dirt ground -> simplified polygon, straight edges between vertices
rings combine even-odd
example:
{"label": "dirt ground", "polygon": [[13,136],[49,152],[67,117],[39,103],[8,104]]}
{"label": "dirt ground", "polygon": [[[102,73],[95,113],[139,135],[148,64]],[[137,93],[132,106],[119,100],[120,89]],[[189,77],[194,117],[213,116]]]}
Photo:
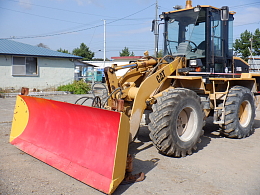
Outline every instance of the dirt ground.
{"label": "dirt ground", "polygon": [[[134,143],[130,144],[130,153],[135,155],[134,166],[135,173],[142,171],[147,175],[144,181],[130,185],[120,185],[115,192],[116,195],[123,194],[127,195],[138,194],[173,195],[171,194],[184,195],[200,195],[204,194],[211,195],[260,195],[260,189],[260,110],[257,110],[257,116],[255,122],[255,131],[250,137],[243,139],[232,139],[221,137],[215,132],[219,127],[211,124],[210,118],[204,128],[205,133],[200,144],[198,144],[198,150],[193,155],[182,158],[172,158],[164,156],[158,153],[149,138],[149,132],[146,127],[142,127],[139,137]],[[102,193],[78,181],[48,165],[19,150],[8,142],[10,133],[13,110],[15,103],[15,98],[0,98],[0,195],[42,194],[69,195],[98,195]],[[80,96],[74,95],[46,97],[49,98],[73,103]]]}

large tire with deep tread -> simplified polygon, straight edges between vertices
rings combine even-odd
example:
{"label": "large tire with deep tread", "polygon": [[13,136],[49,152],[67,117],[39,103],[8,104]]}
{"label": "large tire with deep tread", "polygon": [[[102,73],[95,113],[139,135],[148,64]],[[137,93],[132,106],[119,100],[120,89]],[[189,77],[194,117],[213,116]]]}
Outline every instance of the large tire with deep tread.
{"label": "large tire with deep tread", "polygon": [[184,157],[187,155],[191,155],[197,148],[196,144],[201,141],[200,138],[204,132],[202,129],[205,123],[204,120],[204,113],[201,105],[200,98],[195,92],[188,89],[180,88],[170,89],[169,88],[168,92],[164,92],[161,97],[157,98],[157,102],[152,107],[153,112],[150,115],[150,122],[148,126],[150,133],[150,137],[153,143],[156,147],[160,153],[168,156],[179,157]]}
{"label": "large tire with deep tread", "polygon": [[248,88],[240,86],[235,86],[230,89],[226,100],[225,107],[224,125],[222,125],[221,124],[222,132],[226,137],[235,138],[244,138],[252,134],[253,130],[253,126],[255,115],[255,107],[254,98],[252,92]]}

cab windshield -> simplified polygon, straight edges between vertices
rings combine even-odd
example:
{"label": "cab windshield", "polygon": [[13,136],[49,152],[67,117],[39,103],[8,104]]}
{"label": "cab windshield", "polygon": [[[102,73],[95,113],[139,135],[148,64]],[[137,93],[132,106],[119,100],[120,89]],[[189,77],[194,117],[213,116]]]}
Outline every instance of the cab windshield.
{"label": "cab windshield", "polygon": [[205,20],[205,16],[206,12],[202,10],[197,12],[192,9],[190,10],[173,12],[168,15],[169,19],[166,22],[166,38],[165,42],[166,46],[165,49],[167,50],[166,53],[175,56],[182,55],[180,56],[185,56],[189,59],[194,58],[205,58],[205,25],[206,21]]}

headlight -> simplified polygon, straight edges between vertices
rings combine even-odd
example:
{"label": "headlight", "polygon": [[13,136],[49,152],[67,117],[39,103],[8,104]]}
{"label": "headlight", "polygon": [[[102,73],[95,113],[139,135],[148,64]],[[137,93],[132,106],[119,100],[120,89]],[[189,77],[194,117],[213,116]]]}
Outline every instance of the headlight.
{"label": "headlight", "polygon": [[190,60],[190,66],[197,66],[197,60]]}
{"label": "headlight", "polygon": [[194,12],[199,12],[201,8],[201,7],[202,6],[198,5],[194,8]]}
{"label": "headlight", "polygon": [[164,19],[164,14],[160,14],[159,16],[161,20]]}

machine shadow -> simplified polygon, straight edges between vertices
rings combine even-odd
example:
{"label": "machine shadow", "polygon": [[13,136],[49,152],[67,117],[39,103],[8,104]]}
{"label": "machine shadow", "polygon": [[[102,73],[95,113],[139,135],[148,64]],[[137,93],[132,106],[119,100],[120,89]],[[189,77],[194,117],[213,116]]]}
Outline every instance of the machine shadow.
{"label": "machine shadow", "polygon": [[[154,158],[150,160],[146,160],[144,161],[136,158],[134,159],[133,168],[134,166],[133,174],[138,174],[139,172],[143,172],[145,175],[150,171],[157,166],[158,162],[161,159],[155,158]],[[129,184],[120,184],[113,194],[116,195],[120,195],[124,193],[129,187],[135,184],[136,183],[131,183]]]}
{"label": "machine shadow", "polygon": [[[203,126],[204,133],[202,137],[201,135],[201,142],[197,144],[197,150],[196,150],[192,153],[196,153],[198,152],[208,145],[211,141],[211,139],[221,138],[225,138],[220,134],[219,128],[220,130],[219,125],[215,124],[213,124],[213,117],[209,117],[206,119],[206,123],[204,127]],[[151,140],[150,139],[149,134],[150,132],[147,126],[142,126],[139,130],[138,136],[137,138],[138,142],[132,142],[129,146],[129,153],[133,155],[143,151],[152,147],[154,147]],[[255,125],[256,125],[260,126],[260,121],[255,121]],[[143,146],[141,149],[139,148],[142,146]]]}
{"label": "machine shadow", "polygon": [[[206,123],[203,129],[204,130],[204,134],[201,138],[201,142],[197,144],[197,150],[192,153],[198,153],[211,142],[212,139],[220,138],[224,138],[219,132],[219,125],[213,124],[213,117],[209,117],[206,119]],[[151,140],[150,139],[149,135],[150,131],[148,130],[147,126],[142,126],[139,130],[139,132],[136,141],[129,144],[129,153],[134,156],[140,152],[144,151],[152,147],[154,147]],[[135,158],[134,159],[133,166],[134,168],[133,175],[142,171],[146,174],[156,167],[157,166],[160,159],[158,158],[154,158],[149,160],[145,160],[145,161]],[[118,195],[124,193],[133,184],[121,185],[123,184],[119,185],[119,186],[113,194]],[[254,128],[259,128],[260,126],[260,120],[255,120],[254,124]]]}
{"label": "machine shadow", "polygon": [[[146,150],[152,147],[154,147],[149,137],[149,131],[147,127],[148,126],[142,126],[139,130],[138,135],[135,141],[129,144],[129,150],[128,152],[134,157],[133,164],[133,173],[131,174],[136,174],[140,172],[146,173],[145,174],[145,175],[157,166],[158,162],[161,159],[157,158],[153,158],[149,160],[141,160],[135,157],[138,153]],[[136,183],[131,183],[133,184],[124,184],[126,185],[120,184],[116,190],[113,194],[118,195],[123,193],[132,185]]]}
{"label": "machine shadow", "polygon": [[[139,130],[138,135],[135,141],[129,144],[129,152],[133,157],[140,152],[142,152],[152,147],[154,147],[151,140],[150,139],[149,134],[150,132],[147,126],[141,126]],[[133,167],[133,174],[140,173],[138,172],[143,172],[146,174],[156,167],[160,160],[159,158],[155,158],[148,160],[141,160],[137,158],[134,158]],[[194,153],[198,152],[208,145],[213,137],[218,137],[211,134],[211,133],[218,130],[218,125],[212,125],[207,123],[205,127],[204,128],[205,132],[203,136],[201,137],[201,141],[198,145],[198,148]],[[121,185],[123,184],[119,185],[119,186],[113,194],[118,195],[124,193],[133,184]]]}
{"label": "machine shadow", "polygon": [[197,144],[197,150],[192,153],[197,153],[205,147],[211,142],[212,138],[222,138],[222,137],[219,132],[219,125],[213,124],[213,117],[209,117],[206,119],[206,123],[204,127],[203,126],[204,133],[202,137],[201,135],[201,142]]}
{"label": "machine shadow", "polygon": [[260,120],[255,120],[254,123],[253,127],[255,128],[259,128],[260,126]]}
{"label": "machine shadow", "polygon": [[[192,153],[197,153],[209,144],[212,138],[222,138],[224,137],[220,135],[219,130],[219,126],[215,124],[213,124],[213,117],[209,117],[206,119],[206,123],[204,127],[203,126],[204,133],[202,137],[201,135],[201,142],[197,144],[197,150]],[[144,126],[139,129],[139,131],[137,139],[141,142],[134,142],[130,144],[130,152],[133,152],[131,153],[136,154],[151,147],[154,147],[151,140],[150,139],[149,134],[150,132],[146,125]],[[141,149],[137,149],[145,143],[147,143],[144,145],[146,146]],[[260,122],[259,125],[260,127]]]}

